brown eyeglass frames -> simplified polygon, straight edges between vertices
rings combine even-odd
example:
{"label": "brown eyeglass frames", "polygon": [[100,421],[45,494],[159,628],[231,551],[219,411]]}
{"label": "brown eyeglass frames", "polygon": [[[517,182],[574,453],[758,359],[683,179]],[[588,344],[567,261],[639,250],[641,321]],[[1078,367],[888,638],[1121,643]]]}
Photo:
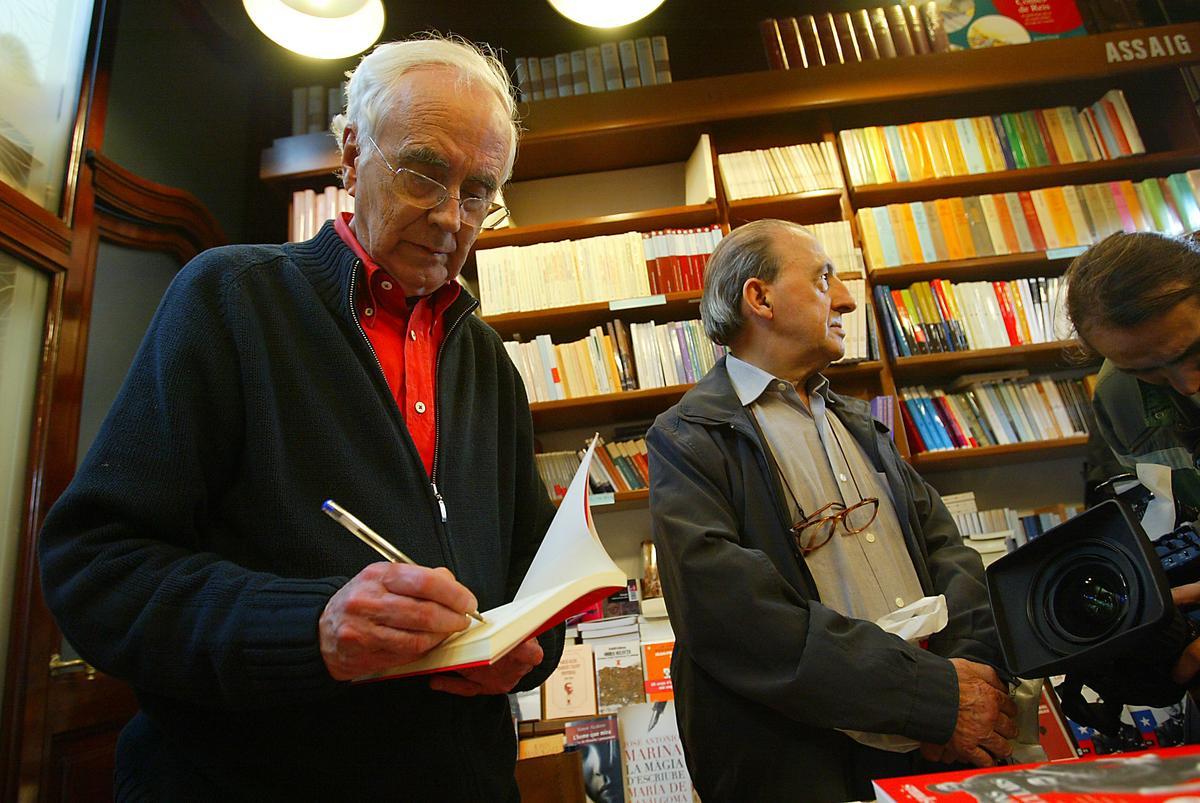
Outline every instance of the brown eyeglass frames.
{"label": "brown eyeglass frames", "polygon": [[796,523],[790,528],[801,554],[806,557],[828,543],[832,539],[839,522],[847,535],[856,535],[867,529],[874,521],[877,515],[879,499],[874,497],[866,497],[848,507],[840,502],[831,502],[823,506]]}

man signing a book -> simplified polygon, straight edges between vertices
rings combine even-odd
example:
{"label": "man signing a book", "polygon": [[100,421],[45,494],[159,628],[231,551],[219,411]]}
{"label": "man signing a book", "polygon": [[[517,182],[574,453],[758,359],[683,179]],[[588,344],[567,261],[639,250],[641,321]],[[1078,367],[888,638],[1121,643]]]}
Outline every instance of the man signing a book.
{"label": "man signing a book", "polygon": [[[707,335],[731,350],[677,405],[658,417],[648,435],[653,533],[667,608],[677,637],[671,673],[691,780],[705,803],[748,800],[838,801],[873,798],[871,779],[945,769],[945,762],[990,765],[1011,753],[1015,707],[995,669],[1001,662],[978,554],[965,545],[938,494],[901,459],[885,426],[871,418],[866,402],[833,393],[821,372],[843,354],[842,317],[856,306],[816,238],[794,223],[766,219],[735,229],[714,251],[706,271],[701,315]],[[886,632],[874,621],[924,598],[944,597],[949,622],[922,647]]]}
{"label": "man signing a book", "polygon": [[[142,708],[121,734],[115,776],[117,800],[204,801],[388,800],[515,801],[516,740],[504,692],[535,688],[552,672],[562,650],[562,627],[521,644],[497,663],[456,673],[353,684],[350,679],[403,667],[469,624],[467,612],[494,608],[512,598],[554,514],[534,463],[531,415],[521,380],[496,333],[471,314],[478,304],[455,280],[481,228],[504,217],[495,195],[511,173],[517,142],[513,94],[505,69],[492,55],[462,41],[430,38],[380,45],[352,72],[346,112],[334,118],[345,184],[356,205],[306,242],[276,246],[234,246],[206,252],[185,266],[168,289],[110,413],[74,480],[49,514],[40,541],[43,588],[64,635],[87,661],[132,685]],[[387,563],[321,512],[331,497],[419,564]]]}

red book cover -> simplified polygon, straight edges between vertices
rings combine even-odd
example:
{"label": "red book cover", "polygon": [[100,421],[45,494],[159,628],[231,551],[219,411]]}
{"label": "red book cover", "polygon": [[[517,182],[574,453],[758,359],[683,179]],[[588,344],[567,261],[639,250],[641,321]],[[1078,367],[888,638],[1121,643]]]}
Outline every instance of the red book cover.
{"label": "red book cover", "polygon": [[907,401],[898,406],[899,408],[904,428],[912,454],[922,453],[928,450],[913,420],[912,415],[907,406]]}
{"label": "red book cover", "polygon": [[1044,251],[1047,247],[1045,239],[1032,198],[1028,191],[1019,191],[1018,198],[1026,219],[1035,250]]}
{"label": "red book cover", "polygon": [[1079,755],[1059,705],[1056,694],[1048,682],[1043,687],[1038,709],[1039,742],[1050,761],[1061,761],[1075,758]]}
{"label": "red book cover", "polygon": [[1130,155],[1134,152],[1124,132],[1114,106],[1111,101],[1103,98],[1094,105],[1101,109],[1107,120],[1121,152],[1118,156]]}
{"label": "red book cover", "polygon": [[643,233],[643,250],[646,257],[646,266],[651,295],[659,293],[656,261],[652,255],[654,254],[654,233]]}
{"label": "red book cover", "polygon": [[1036,122],[1048,159],[1052,165],[1062,164],[1062,161],[1057,154],[1045,117],[1045,112],[1039,109],[1034,111],[1032,116]]}
{"label": "red book cover", "polygon": [[1021,340],[1011,300],[1008,294],[1008,288],[1006,282],[992,282],[993,289],[997,297],[1006,331],[1010,341],[1010,345],[1015,346],[1021,345]]}
{"label": "red book cover", "polygon": [[1052,803],[1121,803],[1137,801],[1191,801],[1200,793],[1200,744],[1141,752],[1094,756],[1065,761],[994,767],[878,780],[873,782],[879,803],[989,803],[993,801]]}
{"label": "red book cover", "polygon": [[944,396],[931,393],[929,398],[946,424],[945,428],[950,436],[954,446],[958,448],[968,448],[974,445],[966,435]]}

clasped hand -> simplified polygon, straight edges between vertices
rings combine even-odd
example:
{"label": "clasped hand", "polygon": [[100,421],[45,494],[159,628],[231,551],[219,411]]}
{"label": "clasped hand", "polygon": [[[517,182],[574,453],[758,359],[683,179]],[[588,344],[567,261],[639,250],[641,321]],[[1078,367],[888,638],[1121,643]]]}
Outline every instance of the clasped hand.
{"label": "clasped hand", "polygon": [[926,759],[942,763],[963,762],[979,766],[993,766],[997,759],[1011,755],[1012,748],[1008,740],[1017,736],[1015,720],[1016,710],[1015,704],[993,668],[963,659],[956,658],[950,660],[958,676],[959,698],[958,718],[951,739],[944,745],[922,744],[921,751]]}
{"label": "clasped hand", "polygon": [[[470,621],[465,613],[478,607],[476,597],[445,568],[431,568],[394,563],[371,563],[330,598],[319,620],[319,640],[322,657],[331,677],[341,681],[397,667],[419,659],[451,635],[466,629]],[[506,693],[544,657],[540,645],[531,638],[490,666],[434,675],[429,682],[432,689],[463,696]]]}

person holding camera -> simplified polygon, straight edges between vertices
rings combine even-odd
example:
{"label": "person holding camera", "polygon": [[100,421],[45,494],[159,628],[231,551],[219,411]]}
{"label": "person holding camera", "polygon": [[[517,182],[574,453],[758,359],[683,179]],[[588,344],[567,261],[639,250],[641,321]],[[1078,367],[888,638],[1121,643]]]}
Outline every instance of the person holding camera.
{"label": "person holding camera", "polygon": [[[1200,242],[1151,232],[1115,233],[1077,257],[1067,271],[1067,312],[1084,347],[1104,358],[1093,398],[1097,429],[1119,463],[1131,471],[1141,462],[1170,468],[1172,489],[1179,510],[1200,509]],[[1172,679],[1183,686],[1193,683],[1200,668],[1200,643],[1197,639],[1183,652],[1172,672]],[[1182,608],[1200,604],[1200,582],[1173,588],[1174,603]]]}

